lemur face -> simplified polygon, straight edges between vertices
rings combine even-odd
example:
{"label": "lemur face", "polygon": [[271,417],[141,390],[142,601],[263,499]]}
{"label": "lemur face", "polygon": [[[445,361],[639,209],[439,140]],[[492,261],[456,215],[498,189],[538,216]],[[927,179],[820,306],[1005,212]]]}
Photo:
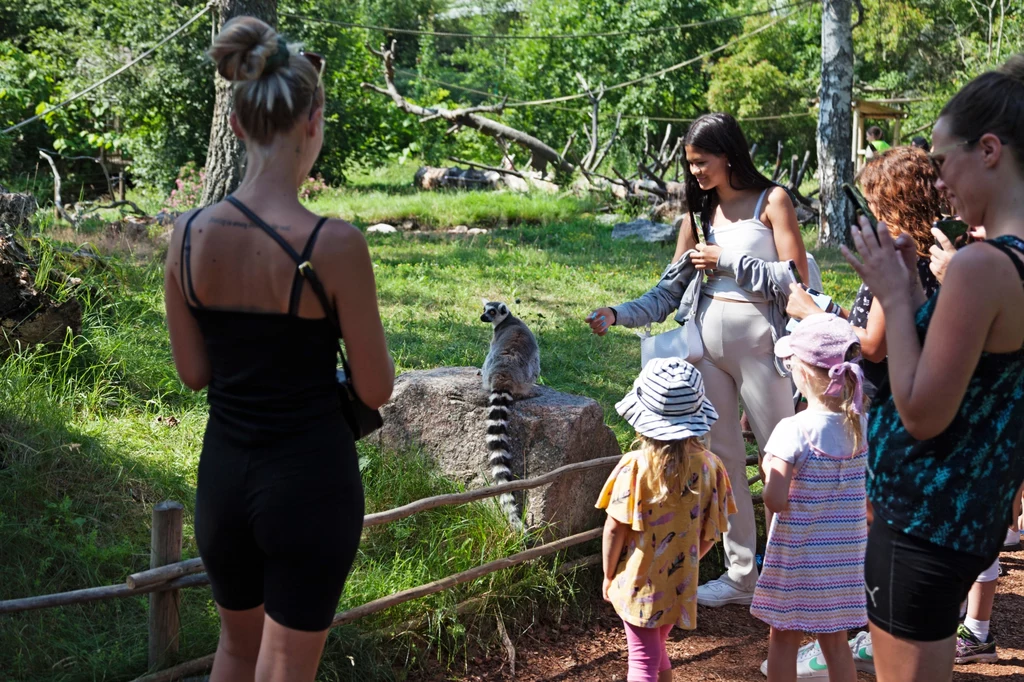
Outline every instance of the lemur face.
{"label": "lemur face", "polygon": [[484,301],[484,312],[480,318],[481,322],[490,323],[496,326],[509,316],[510,312],[505,304],[501,302],[494,302]]}

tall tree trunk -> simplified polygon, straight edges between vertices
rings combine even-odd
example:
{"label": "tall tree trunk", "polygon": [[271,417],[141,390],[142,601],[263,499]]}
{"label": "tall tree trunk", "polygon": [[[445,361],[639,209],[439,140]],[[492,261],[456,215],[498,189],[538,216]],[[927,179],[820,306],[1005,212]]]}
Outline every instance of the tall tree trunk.
{"label": "tall tree trunk", "polygon": [[[245,158],[244,145],[236,138],[229,125],[229,118],[232,102],[232,84],[215,72],[215,101],[205,171],[206,175],[201,205],[206,206],[220,201],[237,187],[243,177]],[[218,31],[230,19],[236,16],[247,15],[258,17],[272,26],[277,26],[277,0],[216,0],[218,15]]]}
{"label": "tall tree trunk", "polygon": [[852,138],[852,112],[853,58],[851,15],[851,0],[823,0],[821,37],[822,49],[821,85],[817,140],[820,177],[820,199],[821,205],[819,243],[836,246],[847,242],[852,210],[841,188],[842,183],[851,182],[853,177]]}

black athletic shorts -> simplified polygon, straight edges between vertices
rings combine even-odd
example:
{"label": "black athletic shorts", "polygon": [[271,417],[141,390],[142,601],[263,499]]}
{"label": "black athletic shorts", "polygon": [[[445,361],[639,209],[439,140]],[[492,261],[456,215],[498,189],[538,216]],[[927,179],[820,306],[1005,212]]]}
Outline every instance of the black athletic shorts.
{"label": "black athletic shorts", "polygon": [[199,465],[195,522],[195,537],[218,605],[229,610],[248,610],[264,604],[266,614],[279,624],[302,631],[319,631],[329,628],[360,541],[364,510],[364,498],[353,437],[339,415],[337,420],[310,424],[306,431],[283,440],[270,439],[261,444],[210,417]]}
{"label": "black athletic shorts", "polygon": [[874,625],[895,636],[908,640],[925,642],[942,640],[955,635],[958,625],[960,607],[979,574],[992,564],[996,556],[982,557],[948,549],[898,531],[877,516],[869,531],[865,565],[868,617]]}

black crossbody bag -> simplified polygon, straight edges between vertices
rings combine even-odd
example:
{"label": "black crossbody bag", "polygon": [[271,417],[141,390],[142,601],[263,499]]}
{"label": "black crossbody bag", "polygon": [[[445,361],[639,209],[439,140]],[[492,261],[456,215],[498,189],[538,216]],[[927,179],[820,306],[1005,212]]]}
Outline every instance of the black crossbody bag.
{"label": "black crossbody bag", "polygon": [[278,243],[295,262],[299,273],[307,281],[323,307],[328,321],[336,330],[338,354],[341,360],[342,368],[337,370],[338,391],[343,414],[355,439],[359,440],[379,429],[383,426],[383,419],[379,411],[368,406],[360,399],[352,384],[352,374],[341,344],[342,333],[336,309],[330,302],[325,290],[311,263],[300,256],[293,247],[241,202],[231,195],[225,199],[234,206]]}

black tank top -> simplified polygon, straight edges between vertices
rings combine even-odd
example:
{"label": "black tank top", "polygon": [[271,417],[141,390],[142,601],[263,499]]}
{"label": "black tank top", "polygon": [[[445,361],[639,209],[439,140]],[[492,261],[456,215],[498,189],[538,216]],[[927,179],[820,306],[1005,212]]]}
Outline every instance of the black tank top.
{"label": "black tank top", "polygon": [[[338,329],[326,318],[300,318],[297,314],[304,278],[296,271],[288,313],[245,312],[205,308],[196,295],[191,274],[190,251],[191,226],[200,210],[187,221],[182,238],[181,275],[186,301],[201,330],[211,367],[208,397],[211,418],[232,429],[240,440],[258,440],[306,429],[319,420],[341,417],[336,378],[338,343]],[[289,253],[298,265],[309,260],[317,237],[327,218],[322,218],[312,232],[301,255],[288,246]],[[235,199],[231,202],[245,212],[244,207]]]}

